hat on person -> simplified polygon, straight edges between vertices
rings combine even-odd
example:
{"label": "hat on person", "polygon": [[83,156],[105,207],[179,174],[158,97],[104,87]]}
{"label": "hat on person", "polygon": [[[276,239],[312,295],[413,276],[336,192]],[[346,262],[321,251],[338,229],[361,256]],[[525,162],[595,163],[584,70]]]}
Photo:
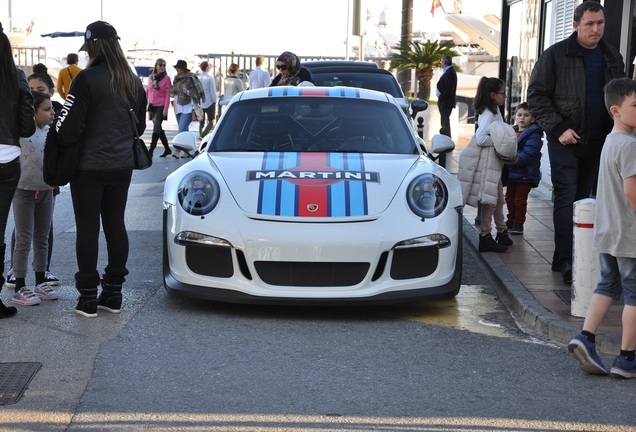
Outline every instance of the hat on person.
{"label": "hat on person", "polygon": [[176,69],[180,69],[184,70],[188,72],[190,71],[187,66],[188,66],[186,61],[184,60],[178,60],[176,65],[174,65],[175,70]]}
{"label": "hat on person", "polygon": [[85,41],[79,51],[86,51],[86,44],[89,40],[110,39],[120,39],[117,34],[115,28],[110,24],[104,21],[95,21],[87,26],[84,36]]}

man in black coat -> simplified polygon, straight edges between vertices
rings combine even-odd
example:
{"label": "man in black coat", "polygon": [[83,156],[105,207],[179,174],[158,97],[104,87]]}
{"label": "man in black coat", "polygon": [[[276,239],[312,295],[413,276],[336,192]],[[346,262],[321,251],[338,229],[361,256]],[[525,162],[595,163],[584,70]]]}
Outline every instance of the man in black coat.
{"label": "man in black coat", "polygon": [[440,134],[451,136],[450,119],[450,115],[456,104],[457,75],[452,65],[452,56],[446,55],[442,57],[441,65],[443,71],[437,85],[438,108],[440,113],[441,121],[441,125]]}
{"label": "man in black coat", "polygon": [[575,8],[573,19],[574,32],[566,39],[552,45],[541,54],[531,73],[527,94],[527,100],[530,110],[546,134],[553,190],[553,221],[555,236],[555,249],[552,264],[552,271],[560,271],[564,282],[570,284],[572,280],[573,216],[573,203],[594,194],[601,152],[606,135],[611,131],[613,122],[605,108],[603,86],[614,78],[625,77],[625,66],[618,50],[604,41],[603,36],[606,24],[604,7],[599,2],[585,1]]}

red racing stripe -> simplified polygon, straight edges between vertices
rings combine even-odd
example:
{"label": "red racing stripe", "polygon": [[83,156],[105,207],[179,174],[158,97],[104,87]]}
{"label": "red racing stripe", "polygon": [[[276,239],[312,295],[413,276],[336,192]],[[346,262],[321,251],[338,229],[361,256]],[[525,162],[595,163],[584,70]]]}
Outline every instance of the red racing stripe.
{"label": "red racing stripe", "polygon": [[[298,216],[311,217],[324,217],[328,216],[328,185],[298,185]],[[299,168],[304,169],[324,169],[328,164],[326,153],[311,153],[305,152],[300,154],[300,163]]]}

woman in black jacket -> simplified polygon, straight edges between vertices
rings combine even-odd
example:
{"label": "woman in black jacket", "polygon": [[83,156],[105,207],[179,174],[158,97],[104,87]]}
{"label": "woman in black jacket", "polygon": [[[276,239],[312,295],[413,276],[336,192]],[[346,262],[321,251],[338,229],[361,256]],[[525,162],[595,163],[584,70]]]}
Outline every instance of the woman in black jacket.
{"label": "woman in black jacket", "polygon": [[[80,296],[76,309],[77,314],[87,317],[96,317],[98,307],[112,313],[120,313],[122,298],[122,285],[128,272],[126,267],[129,249],[128,239],[124,219],[128,191],[134,166],[132,125],[129,109],[135,114],[137,131],[141,136],[145,129],[146,96],[139,78],[134,75],[119,44],[116,29],[106,22],[97,21],[87,26],[84,45],[79,49],[87,51],[90,63],[74,79],[56,127],[60,145],[79,145],[80,155],[77,174],[70,182],[71,193],[76,223],[76,250],[78,270],[75,276],[76,286]],[[102,278],[97,269],[100,227],[101,222],[107,243],[108,261]],[[102,289],[98,299],[98,287],[101,283]]]}
{"label": "woman in black jacket", "polygon": [[[0,105],[0,256],[2,260],[2,266],[0,270],[0,290],[5,281],[3,274],[4,270],[5,242],[5,232],[11,204],[21,173],[20,162],[21,150],[19,146],[19,137],[31,137],[35,132],[33,100],[26,77],[23,71],[16,68],[10,42],[0,23],[0,100],[4,101]],[[0,318],[7,318],[16,314],[16,307],[6,307],[0,300]]]}

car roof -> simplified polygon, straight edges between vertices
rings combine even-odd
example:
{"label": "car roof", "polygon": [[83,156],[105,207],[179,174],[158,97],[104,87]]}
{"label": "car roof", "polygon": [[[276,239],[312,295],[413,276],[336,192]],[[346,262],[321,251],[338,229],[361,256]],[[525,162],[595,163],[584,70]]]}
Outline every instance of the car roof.
{"label": "car roof", "polygon": [[316,72],[326,72],[331,71],[335,72],[346,71],[351,71],[360,69],[369,70],[380,70],[377,64],[372,62],[356,61],[332,60],[319,60],[317,61],[309,61],[303,62],[300,64],[308,69],[313,73]]}

